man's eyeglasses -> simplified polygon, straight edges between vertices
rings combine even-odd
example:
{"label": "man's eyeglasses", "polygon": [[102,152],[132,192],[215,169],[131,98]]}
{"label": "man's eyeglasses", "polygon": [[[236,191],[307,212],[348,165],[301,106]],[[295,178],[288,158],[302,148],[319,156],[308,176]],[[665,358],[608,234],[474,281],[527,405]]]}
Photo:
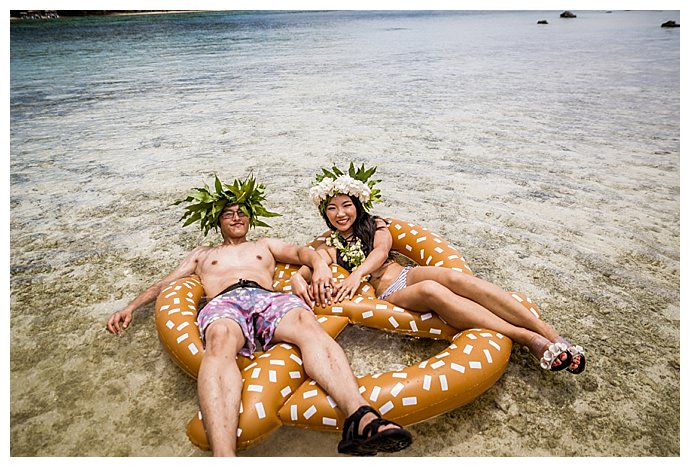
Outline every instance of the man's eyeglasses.
{"label": "man's eyeglasses", "polygon": [[224,218],[228,218],[233,219],[234,217],[238,217],[240,219],[246,218],[247,216],[243,211],[239,210],[227,210],[229,211],[224,211],[221,216]]}

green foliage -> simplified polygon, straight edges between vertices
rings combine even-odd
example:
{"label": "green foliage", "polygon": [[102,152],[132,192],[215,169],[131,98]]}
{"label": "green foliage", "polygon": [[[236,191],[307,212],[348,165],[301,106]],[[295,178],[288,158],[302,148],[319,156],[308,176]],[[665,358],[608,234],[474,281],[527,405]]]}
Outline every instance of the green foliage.
{"label": "green foliage", "polygon": [[268,211],[261,203],[266,199],[264,194],[265,186],[257,183],[253,175],[249,175],[243,180],[235,179],[232,185],[222,183],[216,174],[212,189],[205,183],[203,188],[194,188],[186,198],[177,201],[173,204],[190,203],[185,208],[185,212],[180,220],[184,220],[183,228],[198,221],[205,236],[211,229],[218,230],[220,216],[226,206],[238,204],[242,212],[249,217],[251,227],[271,227],[258,217],[273,217],[281,215]]}

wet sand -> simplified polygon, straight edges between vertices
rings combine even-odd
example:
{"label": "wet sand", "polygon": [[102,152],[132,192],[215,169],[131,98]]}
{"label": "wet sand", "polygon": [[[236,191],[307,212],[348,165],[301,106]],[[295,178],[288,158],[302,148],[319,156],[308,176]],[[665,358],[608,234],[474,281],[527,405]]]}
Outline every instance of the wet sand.
{"label": "wet sand", "polygon": [[[469,405],[410,428],[416,441],[404,456],[675,456],[679,454],[679,297],[678,176],[670,163],[638,166],[634,170],[656,179],[656,190],[644,190],[611,177],[598,183],[584,181],[576,194],[566,183],[548,186],[471,173],[450,176],[440,168],[416,184],[417,194],[397,184],[396,165],[380,163],[386,202],[376,212],[418,222],[445,237],[460,249],[477,275],[509,289],[526,293],[539,305],[545,318],[564,334],[587,349],[588,370],[580,376],[543,372],[525,350],[516,347],[506,372],[496,385]],[[11,449],[14,456],[205,456],[185,438],[185,424],[197,410],[195,384],[167,357],[156,336],[152,304],[137,312],[132,327],[120,338],[109,335],[103,327],[109,314],[127,303],[154,278],[173,268],[200,238],[196,232],[175,227],[163,238],[158,227],[133,232],[133,225],[176,225],[177,211],[167,207],[172,199],[172,191],[152,193],[135,203],[113,202],[123,220],[119,226],[92,225],[101,235],[132,236],[129,243],[139,247],[69,253],[70,240],[48,233],[22,236],[22,243],[13,243],[11,313]],[[407,366],[436,352],[445,345],[350,327],[339,339],[358,374]],[[242,453],[247,456],[334,456],[338,435],[284,427],[262,443]],[[304,198],[306,183],[269,197],[269,205],[286,214],[273,222],[273,236],[302,243],[323,226]],[[268,187],[292,180],[295,173],[315,173],[316,164],[287,169],[288,174],[268,176]],[[70,256],[67,267],[57,271],[42,256],[49,253]],[[72,206],[72,226],[92,216],[88,209]],[[41,246],[29,261],[17,262],[24,248]],[[264,174],[288,161],[279,159],[255,169]],[[416,173],[417,163],[400,164],[402,175]],[[122,213],[126,209],[141,213],[129,222]],[[51,310],[41,315],[31,310]]]}

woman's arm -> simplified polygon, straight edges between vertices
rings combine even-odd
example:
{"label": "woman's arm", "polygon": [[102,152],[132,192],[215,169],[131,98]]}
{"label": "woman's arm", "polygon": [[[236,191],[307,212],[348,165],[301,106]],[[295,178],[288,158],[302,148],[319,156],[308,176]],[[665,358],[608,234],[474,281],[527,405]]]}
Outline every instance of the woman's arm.
{"label": "woman's arm", "polygon": [[334,300],[338,302],[344,299],[351,299],[354,294],[358,289],[362,279],[366,276],[376,271],[381,268],[387,259],[392,245],[392,236],[381,219],[377,223],[377,229],[375,233],[372,251],[367,256],[364,262],[354,270],[353,270],[348,278],[335,286],[334,295]]}

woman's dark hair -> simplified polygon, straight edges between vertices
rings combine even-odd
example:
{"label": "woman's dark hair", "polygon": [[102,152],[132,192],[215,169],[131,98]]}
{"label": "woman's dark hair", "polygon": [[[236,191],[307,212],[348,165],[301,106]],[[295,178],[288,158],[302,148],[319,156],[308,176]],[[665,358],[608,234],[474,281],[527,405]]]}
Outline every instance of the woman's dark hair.
{"label": "woman's dark hair", "polygon": [[[365,211],[361,202],[358,198],[349,195],[345,195],[350,198],[356,208],[357,217],[353,225],[353,238],[344,240],[349,241],[358,238],[361,240],[363,253],[367,256],[372,251],[375,233],[379,229],[384,227],[377,227],[377,220],[382,218],[378,216],[374,216]],[[340,252],[336,250],[337,263],[350,272],[353,268],[341,258]],[[321,214],[330,230],[338,231],[330,222],[326,213],[326,209],[324,209]]]}

